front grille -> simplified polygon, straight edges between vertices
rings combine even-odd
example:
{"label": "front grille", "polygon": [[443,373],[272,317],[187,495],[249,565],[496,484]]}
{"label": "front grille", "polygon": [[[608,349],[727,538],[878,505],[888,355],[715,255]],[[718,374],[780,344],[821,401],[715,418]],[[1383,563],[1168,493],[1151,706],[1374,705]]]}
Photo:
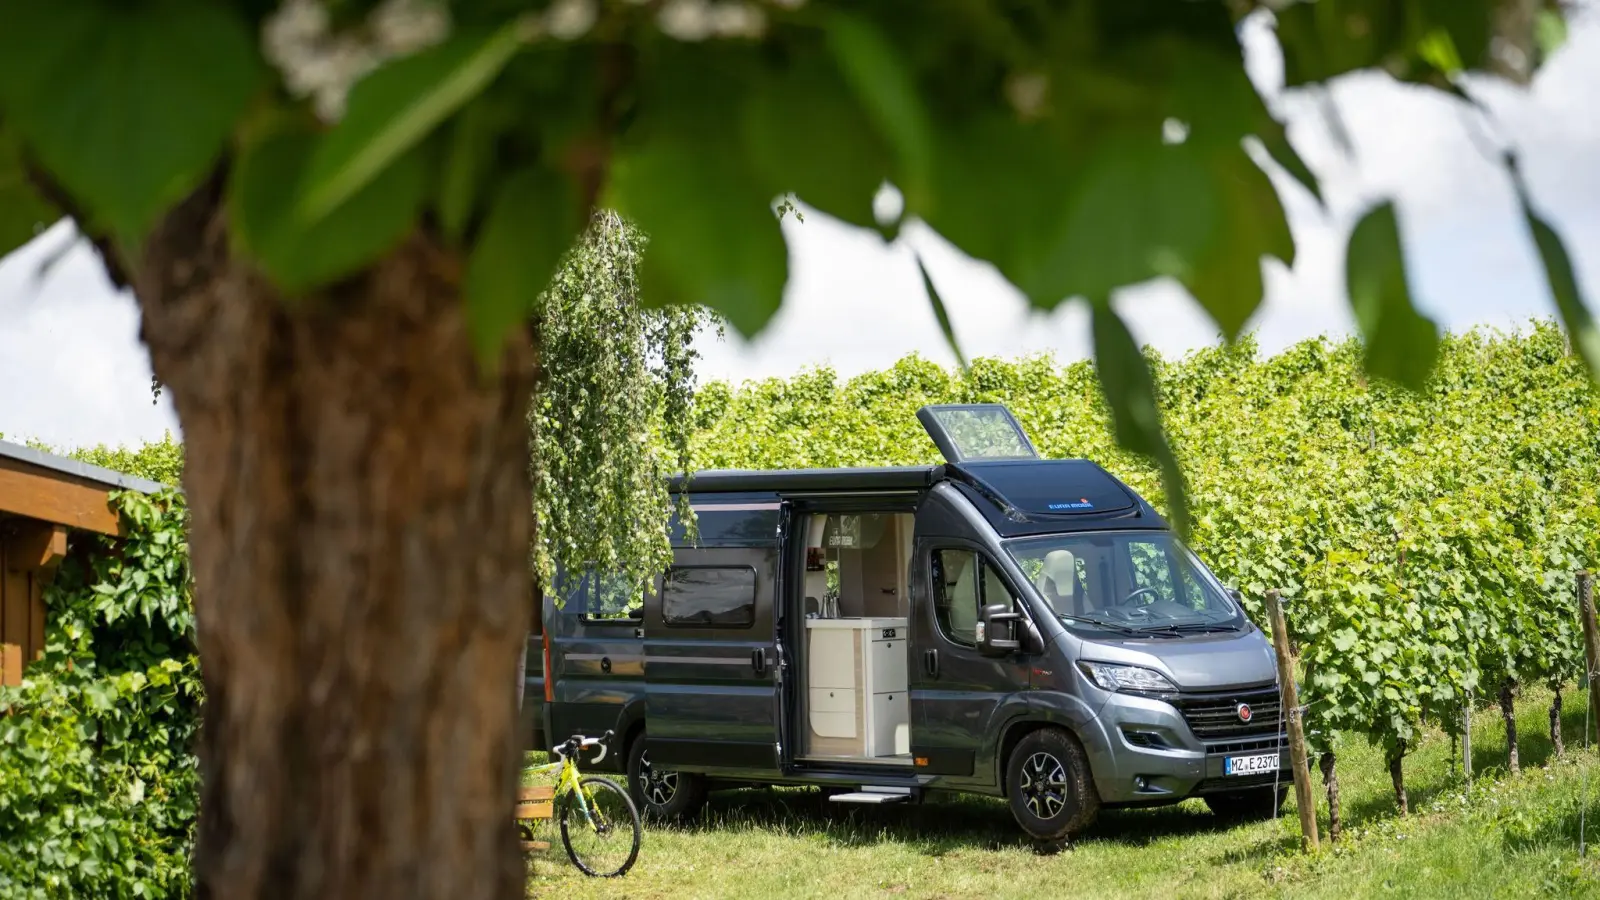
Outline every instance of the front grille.
{"label": "front grille", "polygon": [[[1274,684],[1224,693],[1180,694],[1172,701],[1182,714],[1195,736],[1204,742],[1231,742],[1264,736],[1276,736],[1281,732],[1279,691]],[[1239,719],[1238,708],[1241,703],[1250,706],[1251,717],[1248,722]]]}
{"label": "front grille", "polygon": [[1275,750],[1283,750],[1288,748],[1288,739],[1286,733],[1259,738],[1222,742],[1207,742],[1206,751],[1213,755],[1231,755],[1258,752],[1269,752]]}

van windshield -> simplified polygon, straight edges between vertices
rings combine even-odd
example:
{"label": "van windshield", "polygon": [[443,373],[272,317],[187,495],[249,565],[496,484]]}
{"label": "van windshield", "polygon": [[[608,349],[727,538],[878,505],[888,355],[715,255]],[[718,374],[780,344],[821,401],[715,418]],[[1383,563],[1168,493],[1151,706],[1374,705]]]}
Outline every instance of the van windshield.
{"label": "van windshield", "polygon": [[1005,546],[1045,602],[1068,628],[1100,634],[1115,633],[1157,636],[1239,630],[1247,623],[1242,613],[1197,558],[1172,535],[1164,532],[1105,532],[1021,538],[1008,541]]}

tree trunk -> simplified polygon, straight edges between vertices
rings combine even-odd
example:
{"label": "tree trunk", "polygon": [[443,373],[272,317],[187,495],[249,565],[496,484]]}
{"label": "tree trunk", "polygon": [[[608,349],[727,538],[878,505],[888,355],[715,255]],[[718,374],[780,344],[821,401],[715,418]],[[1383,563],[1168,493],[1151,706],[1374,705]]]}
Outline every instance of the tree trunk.
{"label": "tree trunk", "polygon": [[1329,841],[1336,844],[1342,831],[1338,780],[1335,766],[1337,761],[1333,751],[1325,751],[1318,760],[1326,790],[1329,807]]}
{"label": "tree trunk", "polygon": [[1513,690],[1513,682],[1508,678],[1502,684],[1499,695],[1499,702],[1505,726],[1508,768],[1512,776],[1520,774],[1520,770]]}
{"label": "tree trunk", "polygon": [[1564,755],[1564,745],[1562,731],[1562,699],[1559,685],[1555,685],[1553,697],[1549,710],[1550,736],[1553,748],[1553,756],[1558,758]]}
{"label": "tree trunk", "polygon": [[1404,816],[1408,815],[1408,801],[1403,776],[1403,761],[1405,749],[1405,743],[1401,741],[1399,746],[1387,761],[1397,808],[1399,815]]}
{"label": "tree trunk", "polygon": [[517,656],[528,619],[527,345],[516,345],[500,374],[484,375],[476,365],[459,300],[460,260],[416,235],[356,279],[290,302],[232,254],[215,182],[174,210],[145,244],[134,275],[154,371],[171,392],[183,430],[199,644],[206,694],[200,752],[202,791],[195,861],[196,895],[202,898],[515,898],[525,890],[512,824]]}

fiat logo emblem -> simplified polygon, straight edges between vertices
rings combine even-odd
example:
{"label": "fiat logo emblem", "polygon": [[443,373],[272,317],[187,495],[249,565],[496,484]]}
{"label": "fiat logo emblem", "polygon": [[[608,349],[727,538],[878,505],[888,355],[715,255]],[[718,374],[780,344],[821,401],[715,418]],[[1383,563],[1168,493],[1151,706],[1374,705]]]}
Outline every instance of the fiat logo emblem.
{"label": "fiat logo emblem", "polygon": [[1237,716],[1241,722],[1249,722],[1253,714],[1249,705],[1241,702],[1236,709]]}

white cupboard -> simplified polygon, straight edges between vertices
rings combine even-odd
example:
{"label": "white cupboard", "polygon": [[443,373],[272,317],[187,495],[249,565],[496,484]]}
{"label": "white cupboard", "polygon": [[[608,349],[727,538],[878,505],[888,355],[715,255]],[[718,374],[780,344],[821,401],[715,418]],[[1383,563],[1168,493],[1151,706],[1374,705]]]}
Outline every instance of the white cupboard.
{"label": "white cupboard", "polygon": [[907,693],[907,620],[903,618],[821,618],[805,620],[807,632],[809,755],[866,758],[909,755],[909,699]]}

